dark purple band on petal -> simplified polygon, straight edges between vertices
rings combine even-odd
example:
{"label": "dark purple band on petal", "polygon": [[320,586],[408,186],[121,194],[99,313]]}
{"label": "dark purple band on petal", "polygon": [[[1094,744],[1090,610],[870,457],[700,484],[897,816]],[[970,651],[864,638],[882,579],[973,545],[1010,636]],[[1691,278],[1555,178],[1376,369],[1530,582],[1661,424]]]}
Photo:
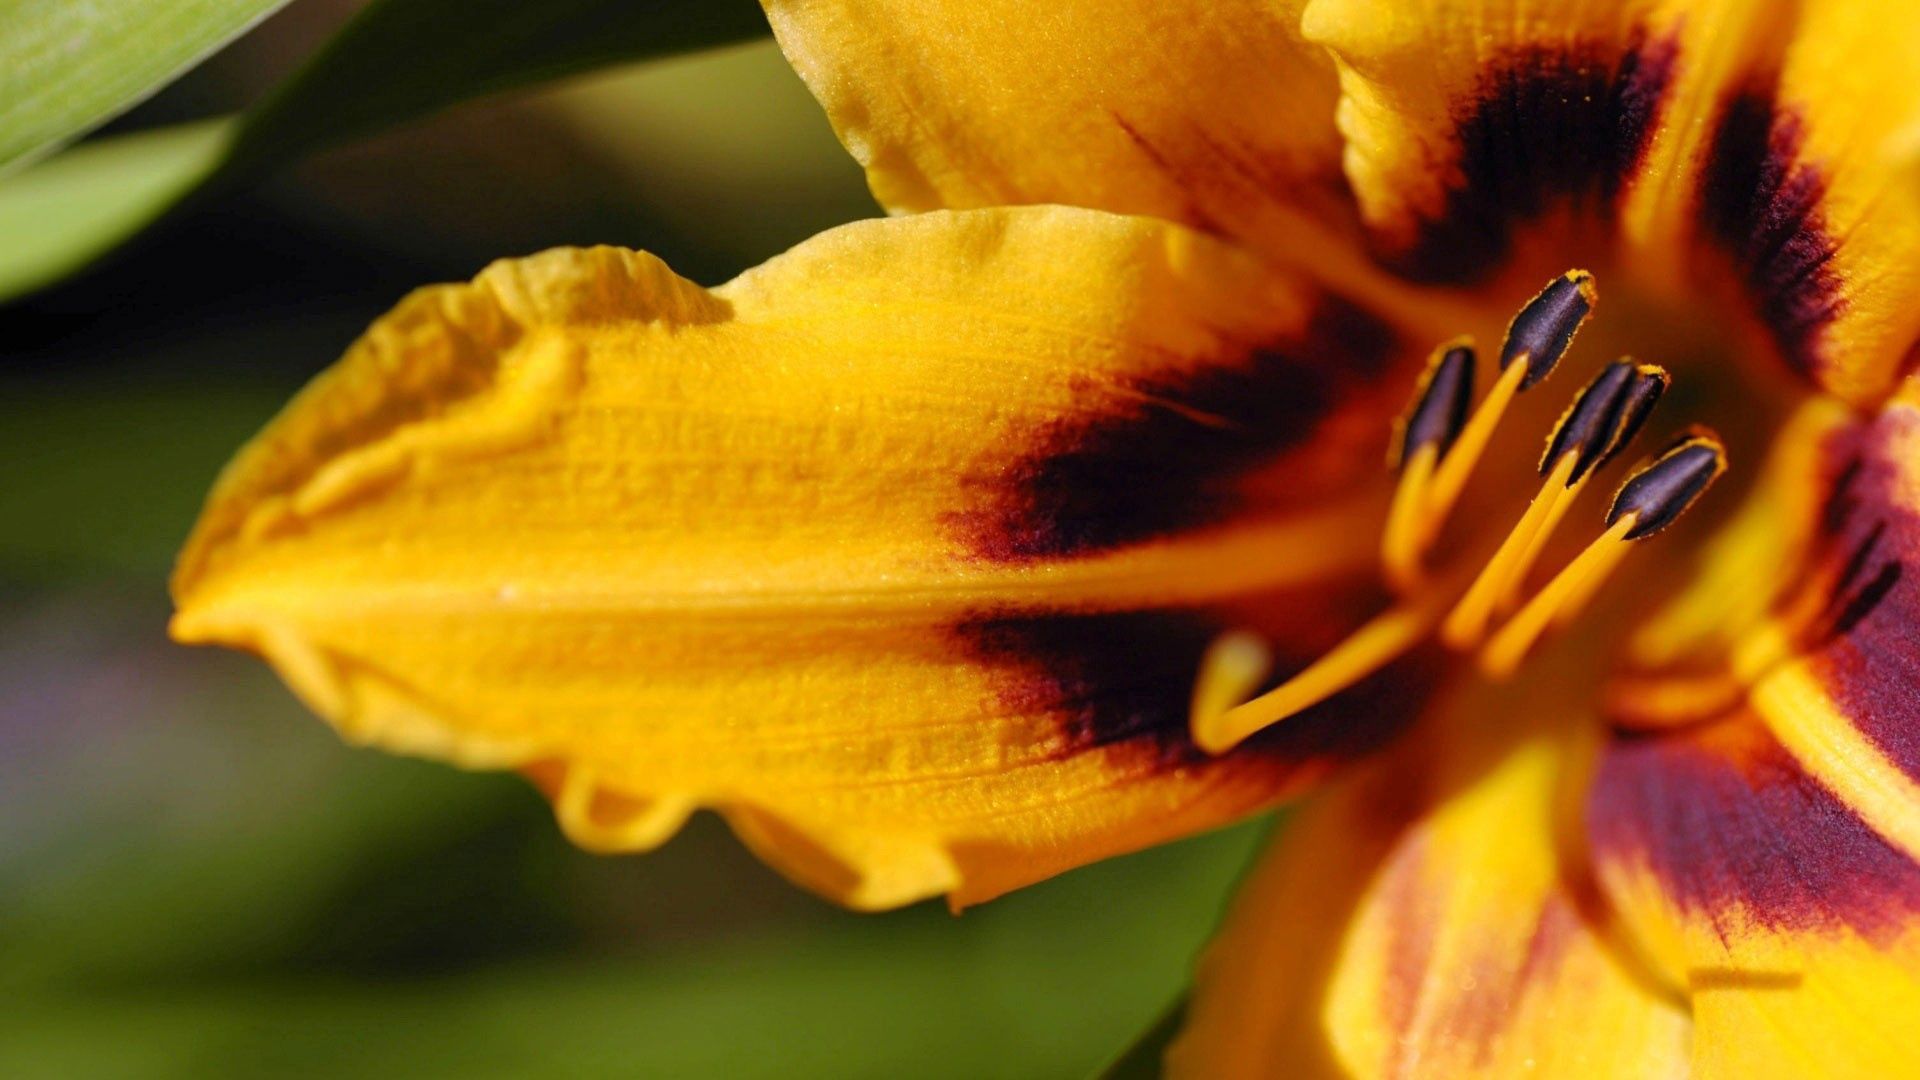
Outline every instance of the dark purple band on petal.
{"label": "dark purple band on petal", "polygon": [[1768,331],[1786,364],[1802,377],[1814,376],[1820,335],[1841,309],[1838,281],[1830,264],[1836,251],[1818,208],[1827,184],[1818,169],[1799,160],[1802,136],[1800,118],[1778,105],[1771,84],[1734,95],[1720,114],[1701,178],[1700,219],[1707,232],[1729,254],[1742,277],[1753,312]]}
{"label": "dark purple band on petal", "polygon": [[1382,373],[1401,347],[1391,326],[1345,299],[1327,295],[1301,334],[1221,361],[1186,379],[1142,380],[1124,398],[1105,392],[1113,411],[1063,419],[1035,434],[1034,449],[997,476],[980,482],[982,505],[956,514],[951,521],[977,556],[1002,563],[1089,554],[1219,522],[1244,507],[1235,481],[1313,439],[1322,421]]}
{"label": "dark purple band on petal", "polygon": [[1460,284],[1481,280],[1499,267],[1511,249],[1514,226],[1539,217],[1562,200],[1594,199],[1608,216],[1620,190],[1640,164],[1672,77],[1677,44],[1664,39],[1650,42],[1636,40],[1623,50],[1598,43],[1527,47],[1510,52],[1488,65],[1472,98],[1458,108],[1455,119],[1463,182],[1451,192],[1439,217],[1423,223],[1411,251],[1388,253],[1390,263],[1417,280]]}
{"label": "dark purple band on petal", "polygon": [[[956,639],[974,658],[1009,673],[1002,699],[1009,712],[1051,714],[1059,720],[1064,754],[1119,747],[1137,748],[1154,769],[1187,768],[1216,760],[1193,744],[1189,731],[1190,694],[1205,648],[1232,623],[1191,610],[1153,610],[1094,614],[1042,613],[985,617],[957,628]],[[1252,737],[1220,760],[1259,758],[1286,765],[1341,762],[1381,748],[1416,719],[1441,670],[1434,656],[1417,654],[1370,677],[1350,689]],[[1281,658],[1274,682],[1312,657]]]}
{"label": "dark purple band on petal", "polygon": [[1872,422],[1841,429],[1825,447],[1831,485],[1825,498],[1816,557],[1836,568],[1822,618],[1805,647],[1813,654],[1813,670],[1842,713],[1906,775],[1920,782],[1920,586],[1908,566],[1920,556],[1920,510],[1909,501],[1920,463],[1907,458],[1908,448],[1920,444],[1920,411],[1895,403]]}
{"label": "dark purple band on petal", "polygon": [[1679,907],[1714,921],[1730,937],[1741,910],[1765,928],[1779,932],[1849,929],[1878,941],[1905,932],[1920,909],[1920,865],[1889,844],[1834,795],[1803,771],[1752,715],[1741,715],[1701,733],[1620,739],[1606,753],[1589,796],[1589,831],[1598,860],[1645,863]]}

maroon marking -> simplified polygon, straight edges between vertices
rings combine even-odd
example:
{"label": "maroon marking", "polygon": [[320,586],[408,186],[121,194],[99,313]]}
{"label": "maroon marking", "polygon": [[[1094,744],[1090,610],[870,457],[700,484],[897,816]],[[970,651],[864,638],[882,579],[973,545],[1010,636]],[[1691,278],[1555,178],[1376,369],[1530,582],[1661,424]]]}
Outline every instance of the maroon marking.
{"label": "maroon marking", "polygon": [[1920,867],[1862,821],[1846,804],[1802,770],[1749,713],[1712,727],[1681,734],[1618,738],[1605,755],[1588,798],[1588,829],[1599,860],[1644,860],[1676,904],[1716,922],[1734,906],[1745,908],[1760,925],[1777,932],[1822,931],[1845,927],[1882,943],[1905,931],[1920,908]]}
{"label": "maroon marking", "polygon": [[[1858,509],[1858,500],[1854,487],[1865,462],[1856,450],[1847,455],[1844,462],[1835,473],[1822,502],[1820,518],[1820,527],[1823,533],[1830,535],[1840,532]],[[1828,457],[1834,456],[1831,452],[1835,447],[1830,445]]]}
{"label": "maroon marking", "polygon": [[[1217,760],[1194,745],[1189,732],[1190,695],[1204,649],[1228,625],[1222,620],[1190,610],[1149,610],[1098,614],[1053,613],[990,615],[956,628],[957,641],[973,658],[1011,674],[1002,693],[1003,706],[1014,713],[1055,715],[1060,722],[1064,755],[1124,745],[1146,750],[1155,769],[1187,767]],[[1432,657],[1420,655],[1382,670],[1346,691],[1253,736],[1220,760],[1256,756],[1280,763],[1305,765],[1354,758],[1384,746],[1416,717],[1439,670]],[[1304,666],[1311,657],[1281,658],[1282,674]]]}
{"label": "maroon marking", "polygon": [[1669,38],[1648,43],[1637,36],[1622,49],[1592,41],[1562,46],[1524,46],[1505,53],[1487,67],[1471,97],[1455,109],[1458,177],[1439,216],[1420,223],[1417,238],[1407,251],[1384,253],[1389,263],[1416,280],[1460,284],[1483,280],[1502,264],[1510,250],[1516,225],[1538,218],[1558,203],[1591,203],[1608,217],[1626,180],[1640,166],[1673,73],[1678,44]]}
{"label": "maroon marking", "polygon": [[1423,872],[1431,855],[1428,833],[1417,827],[1406,834],[1380,873],[1376,889],[1388,916],[1385,934],[1385,965],[1381,986],[1381,1013],[1391,1032],[1404,1033],[1411,1029],[1422,1001],[1441,923],[1439,898],[1428,886]]}
{"label": "maroon marking", "polygon": [[1273,158],[1257,147],[1221,141],[1206,122],[1151,137],[1140,124],[1117,110],[1109,109],[1107,115],[1149,166],[1162,174],[1179,195],[1181,209],[1175,215],[1207,232],[1222,236],[1239,236],[1245,232],[1246,220],[1233,227],[1202,200],[1226,206],[1243,203],[1250,198],[1338,208],[1339,213],[1351,215],[1353,206],[1352,192],[1336,155],[1298,175],[1289,163]]}
{"label": "maroon marking", "polygon": [[1802,377],[1811,378],[1817,368],[1819,337],[1842,308],[1838,279],[1830,264],[1836,250],[1819,209],[1827,181],[1816,168],[1799,160],[1803,135],[1801,119],[1777,103],[1772,85],[1740,92],[1727,103],[1719,119],[1701,177],[1699,214],[1703,226],[1734,261],[1755,316],[1766,328],[1786,364]]}
{"label": "maroon marking", "polygon": [[[1516,958],[1504,937],[1507,926],[1470,926],[1471,935],[1492,935],[1482,948],[1456,952],[1456,968],[1437,974],[1432,970],[1442,899],[1424,871],[1432,867],[1447,877],[1459,877],[1460,868],[1435,863],[1428,832],[1418,827],[1401,843],[1377,881],[1378,901],[1387,914],[1381,1014],[1391,1031],[1408,1034],[1424,1006],[1431,1012],[1429,1020],[1449,1042],[1472,1048],[1477,1065],[1491,1065],[1501,1035],[1510,1028],[1515,1012],[1533,987],[1550,983],[1584,931],[1585,921],[1575,902],[1559,890],[1547,894],[1528,933],[1524,950]],[[1388,1072],[1405,1072],[1416,1063],[1396,1054]],[[1470,979],[1474,989],[1464,992],[1460,985]]]}
{"label": "maroon marking", "polygon": [[1528,986],[1551,981],[1574,948],[1591,931],[1576,901],[1557,889],[1545,897],[1528,942],[1527,950],[1514,978],[1516,1004]]}
{"label": "maroon marking", "polygon": [[1475,1047],[1475,1065],[1491,1071],[1501,1035],[1510,1030],[1524,1001],[1534,988],[1549,986],[1586,929],[1580,913],[1562,893],[1548,893],[1532,927],[1521,962],[1509,971],[1505,955],[1491,955],[1477,965],[1475,992],[1456,992],[1451,1002],[1454,1017],[1448,1033]]}
{"label": "maroon marking", "polygon": [[1880,604],[1890,596],[1904,575],[1904,564],[1896,560],[1883,563],[1873,577],[1865,582],[1846,600],[1835,616],[1827,635],[1835,637],[1850,637],[1857,626],[1879,608]]}
{"label": "maroon marking", "polygon": [[1907,502],[1914,464],[1899,453],[1920,434],[1920,414],[1905,405],[1894,405],[1872,422],[1847,426],[1834,434],[1825,448],[1833,481],[1825,502],[1817,557],[1839,564],[1839,571],[1817,639],[1806,643],[1815,654],[1810,668],[1843,713],[1889,760],[1915,780],[1920,780],[1920,592],[1905,572],[1905,564],[1920,557],[1920,512]]}
{"label": "maroon marking", "polygon": [[1008,465],[1000,475],[979,482],[983,505],[953,514],[949,520],[976,554],[991,561],[1016,563],[1096,552],[1218,522],[1245,507],[1235,481],[1312,440],[1322,420],[1379,377],[1400,347],[1392,328],[1348,301],[1329,295],[1322,299],[1298,338],[1271,344],[1181,378],[1139,379],[1122,402],[1097,415],[1062,418],[1036,435],[1037,449]]}
{"label": "maroon marking", "polygon": [[1180,194],[1186,220],[1205,231],[1217,235],[1232,235],[1220,220],[1201,204],[1196,195],[1196,185],[1188,170],[1181,168],[1131,121],[1117,111],[1109,110],[1109,116],[1147,161],[1155,168],[1169,177]]}

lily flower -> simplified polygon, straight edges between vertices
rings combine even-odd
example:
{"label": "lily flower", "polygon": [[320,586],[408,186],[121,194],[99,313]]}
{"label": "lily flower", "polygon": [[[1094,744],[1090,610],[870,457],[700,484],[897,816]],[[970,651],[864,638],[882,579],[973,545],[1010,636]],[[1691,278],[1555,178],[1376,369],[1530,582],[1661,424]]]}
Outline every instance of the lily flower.
{"label": "lily flower", "polygon": [[626,249],[551,250],[403,300],[244,449],[221,477],[177,565],[175,637],[254,650],[348,740],[532,777],[575,842],[603,852],[654,847],[705,807],[795,882],[857,909],[945,896],[957,909],[1071,868],[1310,796],[1247,882],[1206,959],[1169,1067],[1178,1074],[1899,1075],[1920,1058],[1920,597],[1903,561],[1920,548],[1920,149],[1920,6],[1884,0],[1809,3],[1121,2],[767,0],[774,32],[893,216],[834,229],[712,290]]}

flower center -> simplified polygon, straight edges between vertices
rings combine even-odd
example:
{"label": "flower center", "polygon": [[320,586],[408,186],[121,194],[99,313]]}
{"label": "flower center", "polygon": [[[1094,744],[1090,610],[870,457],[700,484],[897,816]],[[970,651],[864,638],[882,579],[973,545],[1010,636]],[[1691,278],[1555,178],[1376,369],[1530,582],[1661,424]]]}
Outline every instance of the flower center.
{"label": "flower center", "polygon": [[1194,690],[1190,725],[1197,746],[1221,754],[1249,736],[1336,694],[1435,635],[1449,648],[1475,656],[1481,672],[1496,680],[1512,677],[1541,636],[1575,621],[1635,544],[1672,525],[1726,468],[1726,454],[1717,434],[1693,427],[1632,470],[1610,505],[1602,532],[1529,597],[1526,587],[1552,536],[1589,482],[1631,443],[1672,381],[1664,369],[1623,358],[1607,365],[1579,392],[1551,430],[1540,465],[1543,486],[1489,554],[1436,571],[1428,565],[1445,526],[1511,403],[1553,373],[1594,304],[1592,276],[1573,270],[1556,279],[1523,307],[1508,326],[1495,379],[1477,406],[1473,406],[1476,358],[1471,342],[1458,338],[1434,350],[1398,431],[1393,463],[1400,476],[1382,538],[1382,573],[1401,599],[1305,668],[1266,693],[1249,698],[1271,667],[1265,644],[1245,632],[1224,635],[1206,653]]}

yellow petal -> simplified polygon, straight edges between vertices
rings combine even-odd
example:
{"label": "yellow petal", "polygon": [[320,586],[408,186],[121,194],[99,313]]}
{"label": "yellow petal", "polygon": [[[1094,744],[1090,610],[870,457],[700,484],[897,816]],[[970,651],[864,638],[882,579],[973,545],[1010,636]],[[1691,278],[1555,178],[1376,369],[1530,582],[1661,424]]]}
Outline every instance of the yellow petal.
{"label": "yellow petal", "polygon": [[1911,383],[1875,417],[1835,426],[1822,441],[1811,487],[1820,507],[1812,541],[1790,569],[1787,597],[1740,647],[1734,659],[1743,678],[1753,685],[1751,702],[1776,739],[1812,777],[1835,794],[1884,839],[1920,860],[1920,708],[1913,691],[1920,682],[1920,583],[1908,571],[1920,549],[1920,385]]}
{"label": "yellow petal", "polygon": [[[1920,680],[1920,657],[1914,646],[1920,606],[1907,568],[1920,548],[1920,385],[1911,384],[1876,414],[1865,418],[1830,405],[1809,406],[1783,433],[1751,506],[1707,555],[1706,579],[1645,630],[1634,644],[1643,664],[1694,665],[1718,656],[1721,672],[1691,684],[1720,686],[1720,694],[1696,694],[1701,714],[1749,703],[1786,753],[1890,843],[1920,857],[1920,711],[1911,690]],[[1688,680],[1658,673],[1614,690],[1615,712],[1630,721],[1675,700],[1685,720]]]}
{"label": "yellow petal", "polygon": [[1067,208],[927,214],[836,229],[712,292],[678,278],[650,256],[612,249],[563,250],[493,266],[471,284],[421,290],[380,322],[243,452],[218,483],[176,571],[177,636],[255,649],[348,738],[476,766],[526,769],[553,795],[561,822],[583,845],[618,850],[661,842],[695,806],[721,807],[748,843],[801,881],[857,907],[889,906],[944,892],[966,903],[1099,857],[1206,828],[1270,803],[1394,728],[1405,673],[1393,673],[1243,752],[1213,761],[1186,741],[1186,695],[1210,634],[1243,620],[1273,635],[1284,658],[1324,646],[1355,611],[1316,582],[1364,572],[1383,497],[1359,487],[1394,404],[1373,378],[1403,353],[1393,328],[1337,297],[1173,226]]}
{"label": "yellow petal", "polygon": [[1920,248],[1920,84],[1913,78],[1912,55],[1920,43],[1920,7],[1897,0],[1843,0],[1789,5],[1798,15],[1782,47],[1754,58],[1713,117],[1712,137],[1702,167],[1700,219],[1709,239],[1732,256],[1754,311],[1792,366],[1856,405],[1878,401],[1912,365],[1920,313],[1912,302],[1920,277],[1913,253]]}
{"label": "yellow petal", "polygon": [[1168,1076],[1212,1080],[1283,1075],[1304,1078],[1343,1075],[1321,1018],[1341,935],[1358,908],[1361,895],[1404,829],[1414,809],[1403,773],[1371,761],[1346,770],[1281,823],[1278,837],[1239,886],[1226,920],[1200,961],[1182,1032],[1167,1053]]}
{"label": "yellow petal", "polygon": [[1686,561],[1681,586],[1631,637],[1630,661],[1638,668],[1708,668],[1723,660],[1753,628],[1761,624],[1792,584],[1792,569],[1803,565],[1820,527],[1832,465],[1826,444],[1858,421],[1858,415],[1834,399],[1809,398],[1768,434],[1765,458],[1754,466],[1755,480],[1731,518]]}
{"label": "yellow petal", "polygon": [[1593,850],[1607,893],[1670,977],[1688,988],[1695,1020],[1694,1069],[1699,1076],[1906,1076],[1920,1058],[1920,1031],[1911,1020],[1920,1009],[1920,866],[1797,764],[1757,719],[1744,711],[1707,727],[1616,743],[1599,770],[1588,809]]}
{"label": "yellow petal", "polygon": [[1568,767],[1565,749],[1534,740],[1485,760],[1482,749],[1460,753],[1450,739],[1340,783],[1302,813],[1247,884],[1203,963],[1187,1030],[1169,1054],[1173,1073],[1185,1076],[1682,1076],[1690,1031],[1685,1009],[1641,972],[1592,895],[1578,862],[1569,863],[1555,826]]}
{"label": "yellow petal", "polygon": [[1920,756],[1913,691],[1919,672],[1914,645],[1920,610],[1907,569],[1920,542],[1915,463],[1920,460],[1920,388],[1908,387],[1876,415],[1864,417],[1830,406],[1810,406],[1784,433],[1749,514],[1714,549],[1709,583],[1684,598],[1636,644],[1642,660],[1700,664],[1719,655],[1720,674],[1690,681],[1720,692],[1687,694],[1688,679],[1663,674],[1614,691],[1615,709],[1634,724],[1672,704],[1670,721],[1709,719],[1704,725],[1624,739],[1608,754],[1592,795],[1593,846],[1611,893],[1674,980],[1690,986],[1698,1021],[1697,1064],[1705,1075],[1901,1075],[1920,1057],[1911,1017],[1920,1006]]}
{"label": "yellow petal", "polygon": [[[1483,0],[1309,0],[1303,17],[1304,34],[1333,53],[1340,77],[1339,125],[1346,142],[1344,167],[1366,222],[1387,259],[1423,280],[1466,281],[1486,278],[1514,254],[1517,229],[1564,207],[1609,218],[1624,189],[1641,175],[1657,127],[1676,87],[1682,35],[1725,29],[1715,12],[1725,4],[1680,4],[1651,0],[1575,5],[1548,0],[1490,3]],[[1541,256],[1564,265],[1565,251]]]}
{"label": "yellow petal", "polygon": [[[768,13],[783,49],[824,105],[841,138],[866,169],[876,197],[892,211],[1058,202],[1164,218],[1243,239],[1270,251],[1298,251],[1304,234],[1350,218],[1338,176],[1340,145],[1333,121],[1334,77],[1325,57],[1297,37],[1299,0],[1237,0],[1205,4],[1073,0],[1036,4],[1005,0],[767,0]],[[1320,264],[1358,253],[1355,244],[1316,249]]]}
{"label": "yellow petal", "polygon": [[[1510,271],[1527,280],[1568,261],[1594,261],[1592,220],[1617,226],[1618,260],[1628,286],[1654,296],[1700,296],[1743,312],[1759,348],[1772,350],[1787,368],[1858,405],[1877,402],[1910,366],[1920,314],[1908,300],[1920,282],[1911,254],[1920,244],[1920,91],[1908,59],[1920,35],[1920,9],[1892,0],[1781,4],[1758,0],[1631,0],[1614,4],[1487,3],[1482,0],[1398,0],[1386,9],[1367,0],[1310,0],[1302,22],[1307,36],[1332,50],[1340,73],[1344,168],[1376,244],[1389,261],[1422,279],[1462,284]],[[1697,300],[1673,317],[1710,318]]]}

